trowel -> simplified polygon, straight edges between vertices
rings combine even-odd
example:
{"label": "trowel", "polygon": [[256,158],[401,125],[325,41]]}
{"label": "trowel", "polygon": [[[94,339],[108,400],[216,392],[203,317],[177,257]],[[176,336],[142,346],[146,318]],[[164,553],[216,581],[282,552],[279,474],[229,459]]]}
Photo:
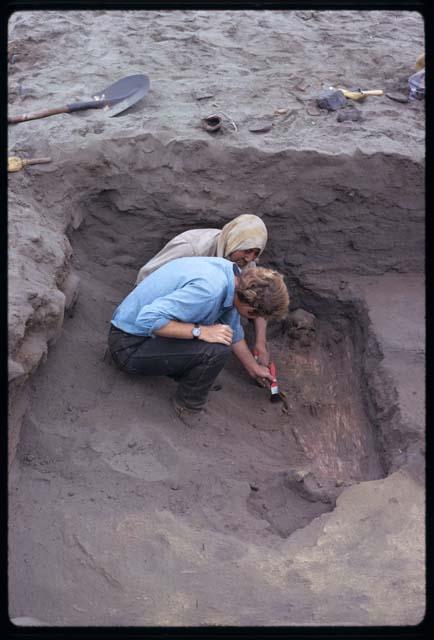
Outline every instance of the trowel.
{"label": "trowel", "polygon": [[360,89],[354,90],[350,90],[339,88],[339,90],[343,93],[346,98],[357,101],[362,100],[369,96],[382,96],[384,92],[381,90],[367,90],[365,91]]}
{"label": "trowel", "polygon": [[70,103],[64,106],[35,113],[8,117],[8,123],[13,124],[46,117],[53,115],[64,113],[72,113],[78,111],[90,109],[103,109],[107,111],[107,115],[111,117],[120,113],[128,108],[145,96],[149,89],[150,83],[148,76],[141,74],[135,74],[121,79],[108,87],[93,95],[93,100],[87,101]]}

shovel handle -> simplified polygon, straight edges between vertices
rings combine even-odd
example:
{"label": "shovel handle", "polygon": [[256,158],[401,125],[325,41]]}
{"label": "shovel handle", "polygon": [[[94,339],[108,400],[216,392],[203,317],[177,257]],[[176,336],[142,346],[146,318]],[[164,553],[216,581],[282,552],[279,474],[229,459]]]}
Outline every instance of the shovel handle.
{"label": "shovel handle", "polygon": [[25,114],[17,116],[8,116],[8,124],[13,124],[46,117],[53,115],[64,113],[70,113],[76,111],[97,108],[102,108],[112,103],[114,101],[104,100],[91,100],[93,101],[71,103],[65,106],[30,114]]}
{"label": "shovel handle", "polygon": [[68,113],[69,110],[67,106],[61,107],[34,113],[15,116],[8,116],[8,124],[13,124],[41,118],[62,113]]}
{"label": "shovel handle", "polygon": [[102,108],[106,106],[110,106],[115,100],[92,100],[85,102],[78,102],[67,104],[68,112],[72,112],[76,111],[89,109]]}
{"label": "shovel handle", "polygon": [[23,166],[38,164],[49,163],[52,161],[51,157],[38,157],[40,158],[24,159],[22,160]]}
{"label": "shovel handle", "polygon": [[29,165],[47,163],[51,162],[51,157],[44,157],[28,159],[23,159],[16,156],[8,157],[8,172],[15,172],[20,170]]}

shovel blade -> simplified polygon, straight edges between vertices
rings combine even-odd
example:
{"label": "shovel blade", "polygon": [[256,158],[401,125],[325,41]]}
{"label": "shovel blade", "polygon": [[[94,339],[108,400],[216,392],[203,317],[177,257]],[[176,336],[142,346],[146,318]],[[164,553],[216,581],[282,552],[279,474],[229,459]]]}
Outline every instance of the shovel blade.
{"label": "shovel blade", "polygon": [[107,109],[107,114],[110,118],[124,111],[136,103],[146,95],[147,89],[142,88],[134,93],[130,96],[114,104]]}
{"label": "shovel blade", "polygon": [[122,78],[106,88],[95,94],[93,98],[98,101],[100,100],[117,101],[127,98],[137,91],[144,88],[149,90],[149,77],[143,74],[135,74]]}
{"label": "shovel blade", "polygon": [[149,90],[150,82],[148,76],[140,74],[136,74],[122,79],[92,97],[97,101],[103,101],[110,103],[104,109],[110,117],[118,114],[125,110],[137,102],[145,96]]}

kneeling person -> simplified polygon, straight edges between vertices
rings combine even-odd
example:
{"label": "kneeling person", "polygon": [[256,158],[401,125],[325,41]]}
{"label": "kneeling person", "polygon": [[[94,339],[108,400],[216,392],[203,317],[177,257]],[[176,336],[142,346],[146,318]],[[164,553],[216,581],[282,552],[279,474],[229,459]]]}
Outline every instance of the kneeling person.
{"label": "kneeling person", "polygon": [[287,314],[289,297],[282,275],[275,271],[259,267],[248,269],[242,273],[236,264],[224,258],[204,257],[175,259],[159,268],[138,284],[117,308],[113,315],[108,339],[110,351],[117,366],[126,372],[153,376],[166,375],[179,382],[175,398],[175,411],[187,423],[204,408],[211,386],[233,350],[250,376],[259,380],[273,380],[268,368],[258,363],[252,355],[244,338],[244,332],[240,322],[240,315],[247,318],[281,319]]}

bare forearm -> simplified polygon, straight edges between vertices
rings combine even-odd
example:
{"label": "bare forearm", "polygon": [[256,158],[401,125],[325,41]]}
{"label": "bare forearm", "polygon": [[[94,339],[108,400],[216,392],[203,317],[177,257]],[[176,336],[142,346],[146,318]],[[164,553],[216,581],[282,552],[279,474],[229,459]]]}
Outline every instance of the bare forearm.
{"label": "bare forearm", "polygon": [[[218,343],[230,346],[232,343],[233,330],[230,326],[218,323],[214,325],[198,325],[201,331],[199,339],[210,343]],[[155,331],[156,335],[161,337],[181,339],[193,339],[192,329],[195,325],[192,323],[185,323],[177,321],[169,321],[166,325]]]}
{"label": "bare forearm", "polygon": [[273,379],[267,367],[263,366],[256,362],[256,361],[248,347],[246,341],[243,339],[232,345],[233,352],[240,361],[250,376],[256,378],[266,378],[272,381]]}
{"label": "bare forearm", "polygon": [[192,330],[195,325],[192,323],[185,323],[177,321],[169,321],[166,325],[155,331],[155,335],[162,337],[170,338],[185,339],[193,339]]}
{"label": "bare forearm", "polygon": [[259,345],[266,346],[266,335],[267,321],[263,318],[259,317],[254,319],[255,329],[255,341],[257,346]]}
{"label": "bare forearm", "polygon": [[257,317],[254,322],[255,326],[255,350],[259,363],[263,365],[268,365],[270,360],[270,355],[268,349],[266,338],[267,321],[263,318]]}
{"label": "bare forearm", "polygon": [[246,341],[243,339],[232,345],[232,351],[240,361],[249,374],[252,375],[256,361],[248,347]]}

